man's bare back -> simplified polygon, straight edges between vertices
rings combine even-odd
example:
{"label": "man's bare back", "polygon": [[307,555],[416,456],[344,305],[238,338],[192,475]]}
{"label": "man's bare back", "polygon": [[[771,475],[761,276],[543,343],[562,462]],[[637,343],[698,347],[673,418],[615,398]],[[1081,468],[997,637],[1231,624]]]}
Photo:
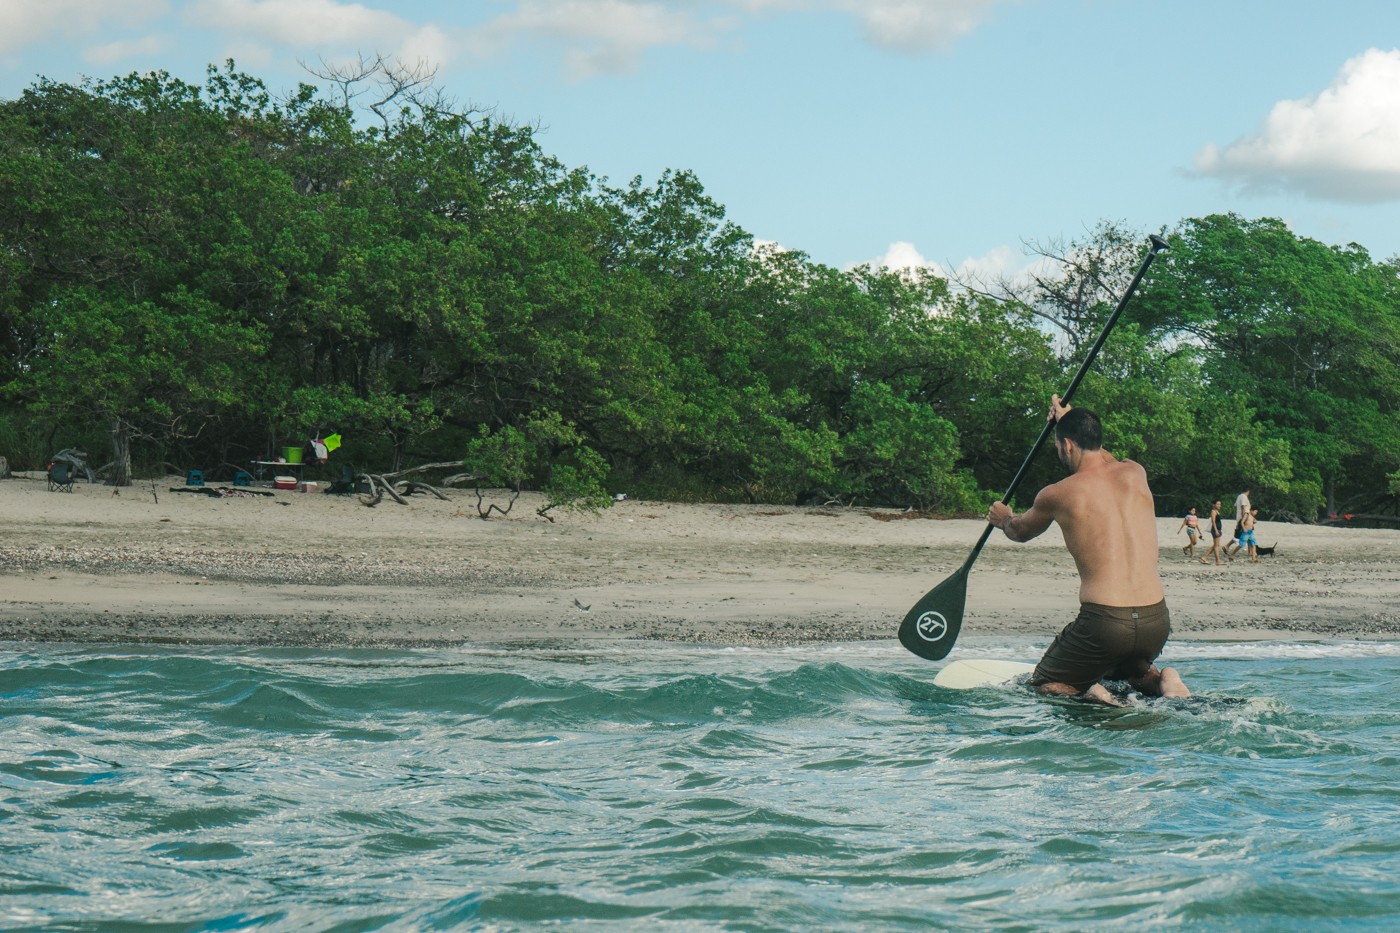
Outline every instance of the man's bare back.
{"label": "man's bare back", "polygon": [[1134,461],[1118,461],[1105,450],[1085,453],[1076,473],[1042,490],[1031,509],[1018,518],[1016,524],[1033,527],[1041,521],[1058,523],[1080,575],[1080,601],[1112,606],[1148,606],[1165,598],[1158,570],[1159,555],[1153,501],[1144,469]]}

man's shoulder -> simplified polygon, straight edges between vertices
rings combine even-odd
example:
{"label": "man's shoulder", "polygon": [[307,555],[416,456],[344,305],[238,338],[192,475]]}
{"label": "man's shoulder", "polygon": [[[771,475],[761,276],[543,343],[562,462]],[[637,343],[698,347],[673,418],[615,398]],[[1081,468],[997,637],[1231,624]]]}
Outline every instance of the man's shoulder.
{"label": "man's shoulder", "polygon": [[1139,463],[1133,460],[1126,459],[1116,459],[1106,467],[1107,471],[1112,474],[1122,478],[1134,481],[1140,480],[1146,482],[1146,469]]}
{"label": "man's shoulder", "polygon": [[1118,467],[1123,468],[1137,474],[1146,475],[1146,468],[1136,461],[1126,458],[1118,461]]}

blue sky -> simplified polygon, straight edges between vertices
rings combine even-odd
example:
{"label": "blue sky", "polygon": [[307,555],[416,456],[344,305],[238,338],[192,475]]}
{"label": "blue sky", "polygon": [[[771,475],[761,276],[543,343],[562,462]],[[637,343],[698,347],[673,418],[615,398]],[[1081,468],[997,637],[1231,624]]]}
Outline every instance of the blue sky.
{"label": "blue sky", "polygon": [[1148,232],[1215,211],[1283,218],[1299,234],[1331,243],[1358,242],[1380,260],[1400,254],[1400,8],[1394,0],[1145,3],[1122,0],[463,0],[459,2],[296,0],[0,0],[0,97],[13,98],[40,75],[60,82],[159,69],[201,83],[206,64],[230,57],[277,92],[314,79],[298,64],[380,54],[437,68],[437,84],[456,98],[538,126],[544,150],[620,184],[638,174],[650,182],[667,168],[692,169],[733,221],[755,235],[842,268],[865,261],[1009,272],[1028,262],[1022,243],[1081,237],[1103,219]]}

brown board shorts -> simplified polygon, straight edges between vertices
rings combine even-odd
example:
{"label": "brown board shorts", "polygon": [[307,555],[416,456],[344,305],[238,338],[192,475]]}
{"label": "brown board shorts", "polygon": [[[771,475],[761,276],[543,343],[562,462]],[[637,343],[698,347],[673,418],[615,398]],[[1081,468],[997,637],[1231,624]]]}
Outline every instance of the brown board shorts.
{"label": "brown board shorts", "polygon": [[1164,600],[1154,605],[1143,607],[1115,607],[1083,602],[1078,616],[1057,635],[1033,672],[1030,683],[1035,686],[1050,683],[1065,683],[1081,693],[1102,679],[1136,680],[1146,675],[1165,644],[1170,633],[1170,616]]}

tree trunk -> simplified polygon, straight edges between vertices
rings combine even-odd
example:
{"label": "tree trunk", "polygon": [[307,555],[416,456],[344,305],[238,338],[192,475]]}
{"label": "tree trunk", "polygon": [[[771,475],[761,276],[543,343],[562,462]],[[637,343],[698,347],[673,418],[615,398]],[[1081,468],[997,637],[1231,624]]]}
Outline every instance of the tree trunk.
{"label": "tree trunk", "polygon": [[122,418],[118,417],[111,420],[110,433],[113,453],[110,476],[107,484],[119,487],[131,485],[131,454],[130,450],[131,436],[130,426]]}

